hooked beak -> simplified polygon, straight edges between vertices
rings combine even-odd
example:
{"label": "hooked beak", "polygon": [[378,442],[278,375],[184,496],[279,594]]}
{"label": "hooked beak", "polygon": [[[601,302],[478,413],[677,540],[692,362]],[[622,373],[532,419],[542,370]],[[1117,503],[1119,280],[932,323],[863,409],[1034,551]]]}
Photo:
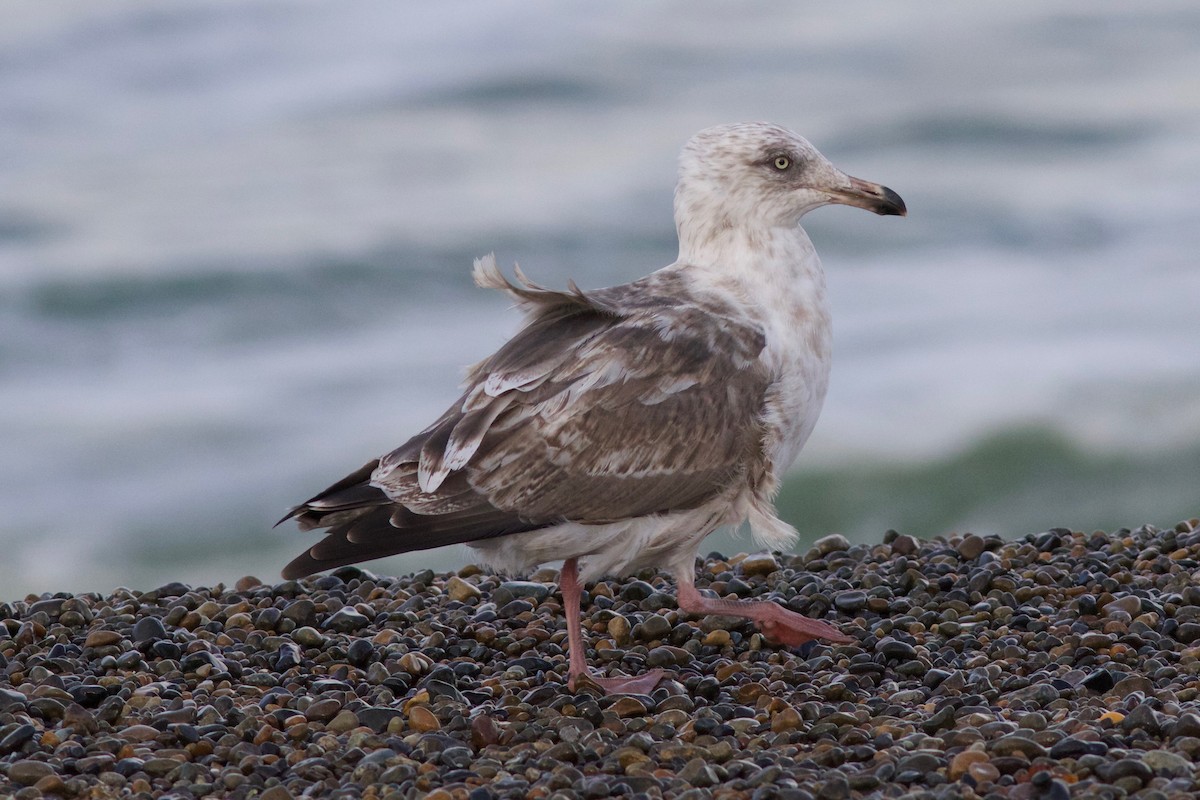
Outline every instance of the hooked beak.
{"label": "hooked beak", "polygon": [[848,186],[830,191],[832,202],[859,207],[881,215],[889,215],[906,216],[906,205],[898,194],[886,186],[847,176]]}

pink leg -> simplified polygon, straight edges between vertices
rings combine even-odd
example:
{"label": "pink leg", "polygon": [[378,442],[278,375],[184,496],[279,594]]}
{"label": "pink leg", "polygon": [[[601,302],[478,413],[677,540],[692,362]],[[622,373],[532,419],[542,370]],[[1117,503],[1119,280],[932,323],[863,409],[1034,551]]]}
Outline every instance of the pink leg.
{"label": "pink leg", "polygon": [[641,676],[608,678],[593,675],[587,666],[580,619],[581,615],[581,585],[578,578],[577,559],[569,559],[564,564],[561,572],[560,583],[568,629],[568,688],[575,692],[579,678],[585,678],[597,684],[608,694],[636,693],[645,694],[651,692],[665,674],[662,669],[655,669]]}
{"label": "pink leg", "polygon": [[710,614],[735,616],[755,621],[760,630],[769,638],[790,647],[795,647],[809,641],[820,639],[839,644],[847,644],[856,641],[830,624],[795,613],[773,602],[765,601],[715,599],[704,597],[695,587],[691,580],[680,580],[678,586],[677,599],[680,610],[695,614]]}

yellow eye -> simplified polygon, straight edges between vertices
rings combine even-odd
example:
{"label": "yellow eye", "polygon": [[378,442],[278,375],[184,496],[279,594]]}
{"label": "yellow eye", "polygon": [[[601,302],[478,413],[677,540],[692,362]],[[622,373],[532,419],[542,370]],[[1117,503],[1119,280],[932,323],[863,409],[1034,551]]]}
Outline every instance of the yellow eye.
{"label": "yellow eye", "polygon": [[781,171],[787,170],[791,165],[791,161],[787,156],[779,155],[774,160],[774,164],[775,168]]}

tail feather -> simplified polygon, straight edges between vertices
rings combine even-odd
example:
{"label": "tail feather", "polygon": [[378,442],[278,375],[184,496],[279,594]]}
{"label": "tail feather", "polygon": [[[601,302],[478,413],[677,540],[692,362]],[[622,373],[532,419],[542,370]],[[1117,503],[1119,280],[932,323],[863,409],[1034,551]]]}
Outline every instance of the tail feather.
{"label": "tail feather", "polygon": [[325,537],[288,564],[281,573],[285,579],[294,579],[337,567],[397,554],[511,534],[543,527],[545,523],[530,522],[493,506],[480,496],[471,504],[459,503],[448,513],[419,513],[395,501],[369,482],[378,461],[374,461],[288,512],[279,523],[295,517],[301,529],[328,528]]}
{"label": "tail feather", "polygon": [[[379,490],[369,485],[370,477],[380,462],[375,459],[306,501],[293,507],[279,520],[275,523],[275,527],[292,518],[314,516],[306,526],[305,520],[300,519],[301,529],[307,530],[317,527],[323,527],[320,522],[322,508],[321,503],[329,501],[333,496],[347,490],[353,490],[361,500],[367,500],[368,496],[362,489],[371,490],[386,501],[386,496]],[[343,509],[357,507],[365,504],[361,503],[345,505]],[[334,507],[325,508],[327,512],[338,510]]]}

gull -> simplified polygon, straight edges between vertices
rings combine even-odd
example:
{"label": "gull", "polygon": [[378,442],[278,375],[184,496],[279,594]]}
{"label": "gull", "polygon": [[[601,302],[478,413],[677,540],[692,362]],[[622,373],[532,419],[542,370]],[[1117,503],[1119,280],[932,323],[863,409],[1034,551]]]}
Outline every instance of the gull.
{"label": "gull", "polygon": [[465,542],[490,567],[510,573],[561,560],[560,586],[568,631],[568,689],[590,679],[608,693],[649,692],[664,677],[661,669],[638,676],[594,676],[587,666],[580,620],[581,586],[602,576],[624,576],[649,567],[668,569],[676,579],[678,608],[686,613],[734,616],[751,620],[771,640],[793,648],[814,639],[843,644],[854,641],[828,622],[805,617],[775,603],[707,597],[694,586],[695,557],[701,541],[719,527],[748,525],[758,546],[786,550],[798,536],[794,528],[779,518],[772,502],[782,479],[814,428],[826,394],[831,364],[831,319],[823,268],[799,219],[824,204],[848,204],[882,215],[906,215],[902,198],[885,186],[851,177],[836,168],[803,137],[772,123],[742,123],[706,128],[688,141],[681,152],[674,203],[679,248],[677,261],[632,283],[598,290],[550,290],[531,281],[516,266],[514,282],[499,271],[493,254],[474,262],[475,283],[507,294],[525,314],[525,324],[505,345],[467,371],[462,395],[427,429],[288,512],[302,530],[327,529],[325,537],[286,566],[281,575],[291,580],[331,568],[409,551]]}

